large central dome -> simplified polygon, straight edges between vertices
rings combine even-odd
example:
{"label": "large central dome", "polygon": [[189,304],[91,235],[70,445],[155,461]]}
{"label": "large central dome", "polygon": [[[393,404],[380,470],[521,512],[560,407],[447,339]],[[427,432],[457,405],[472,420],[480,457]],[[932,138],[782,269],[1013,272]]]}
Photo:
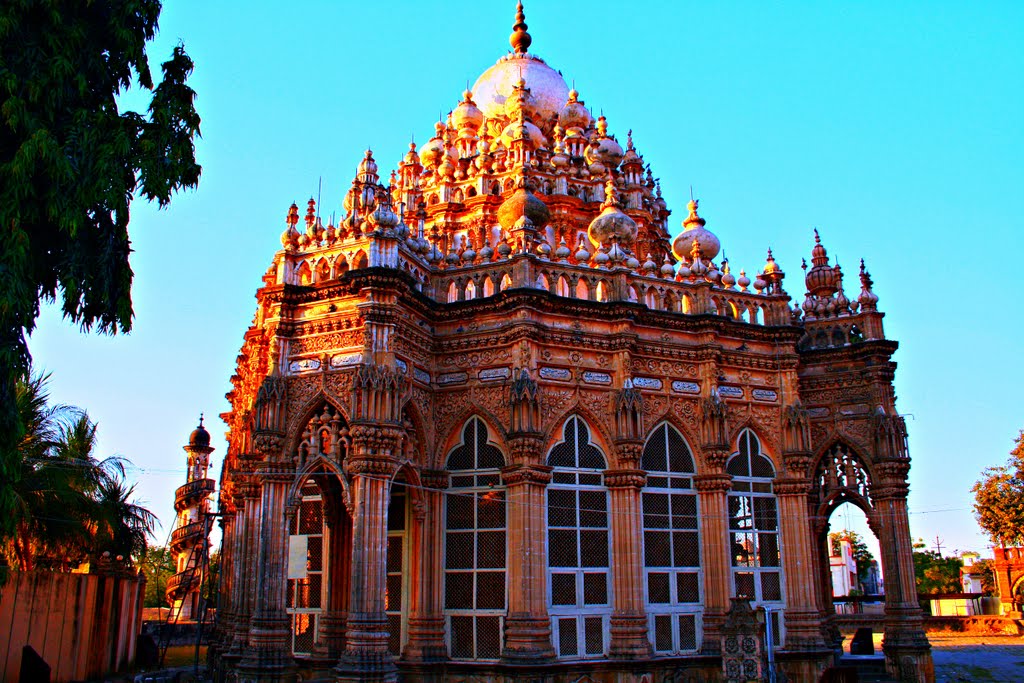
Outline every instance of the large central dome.
{"label": "large central dome", "polygon": [[562,76],[538,57],[527,54],[510,53],[500,59],[480,76],[472,87],[472,96],[477,105],[488,118],[497,118],[503,114],[506,100],[512,93],[514,87],[521,77],[530,91],[532,105],[545,115],[557,114],[566,103],[569,92],[569,88]]}

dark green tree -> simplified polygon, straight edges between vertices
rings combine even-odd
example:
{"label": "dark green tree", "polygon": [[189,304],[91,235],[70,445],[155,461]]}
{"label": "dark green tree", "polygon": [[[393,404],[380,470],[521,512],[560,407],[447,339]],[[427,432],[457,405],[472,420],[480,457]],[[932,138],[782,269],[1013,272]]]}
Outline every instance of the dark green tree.
{"label": "dark green tree", "polygon": [[174,557],[167,546],[158,546],[150,545],[147,550],[140,564],[140,568],[145,574],[147,580],[143,607],[167,607],[166,590],[168,579],[174,575],[176,567]]}
{"label": "dark green tree", "polygon": [[913,559],[918,594],[957,593],[962,591],[960,571],[963,565],[962,560],[958,557],[944,557],[937,551],[927,549],[920,539],[914,544]]}
{"label": "dark green tree", "polygon": [[974,510],[979,525],[989,536],[993,542],[1003,546],[1018,546],[1024,544],[1024,429],[1015,438],[1015,445],[1005,465],[985,469],[980,480],[976,482],[972,488],[975,497]]}
{"label": "dark green tree", "polygon": [[862,537],[856,531],[843,530],[830,533],[829,538],[833,548],[838,548],[841,540],[845,537],[850,540],[853,557],[856,563],[858,579],[863,582],[866,579],[868,570],[875,559],[873,555]]}
{"label": "dark green tree", "polygon": [[[200,119],[194,107],[195,92],[185,83],[194,65],[180,44],[163,64],[161,81],[154,81],[145,48],[157,32],[161,3],[157,0],[5,0],[0,3],[0,543],[8,543],[14,534],[15,484],[20,473],[16,453],[24,431],[16,413],[16,381],[28,379],[29,355],[25,336],[33,331],[42,301],[60,301],[65,316],[85,329],[111,333],[130,330],[132,322],[129,207],[136,195],[165,207],[176,191],[197,186],[201,170],[195,159],[194,141],[200,131]],[[152,93],[147,112],[121,111],[117,97],[135,85]]]}

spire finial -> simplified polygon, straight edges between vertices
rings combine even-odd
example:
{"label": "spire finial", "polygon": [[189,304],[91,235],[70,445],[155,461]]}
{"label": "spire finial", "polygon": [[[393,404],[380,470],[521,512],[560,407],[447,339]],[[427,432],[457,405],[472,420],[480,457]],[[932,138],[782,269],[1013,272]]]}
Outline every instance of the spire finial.
{"label": "spire finial", "polygon": [[199,427],[201,427],[203,426],[204,414],[205,413],[201,412],[199,420]]}
{"label": "spire finial", "polygon": [[510,43],[515,53],[521,55],[526,53],[532,41],[531,35],[526,31],[528,27],[525,20],[525,15],[522,2],[517,2],[516,21],[513,27],[513,32],[510,37]]}

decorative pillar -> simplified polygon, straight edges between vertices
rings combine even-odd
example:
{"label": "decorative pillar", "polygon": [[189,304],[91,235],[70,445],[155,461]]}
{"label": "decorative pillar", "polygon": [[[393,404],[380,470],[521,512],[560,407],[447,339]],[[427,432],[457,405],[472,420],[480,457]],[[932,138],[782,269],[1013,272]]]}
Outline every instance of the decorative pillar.
{"label": "decorative pillar", "polygon": [[211,648],[215,647],[218,657],[225,652],[232,642],[232,633],[235,621],[235,597],[234,587],[235,577],[234,568],[238,559],[235,530],[237,514],[234,505],[230,502],[232,497],[228,493],[221,501],[221,516],[219,521],[222,535],[218,587],[216,628],[211,639]]}
{"label": "decorative pillar", "polygon": [[[904,476],[910,465],[907,460],[902,482],[872,488],[872,498],[878,515],[886,600],[883,648],[889,673],[898,680],[925,683],[934,680],[934,667],[930,651],[931,647],[924,633],[922,616],[918,603],[906,498],[908,491]],[[885,470],[885,463],[876,467],[876,472]]]}
{"label": "decorative pillar", "polygon": [[532,663],[553,660],[555,656],[551,641],[551,624],[547,609],[547,593],[546,582],[547,562],[546,549],[545,490],[551,479],[551,468],[537,463],[542,462],[542,437],[536,433],[517,433],[508,439],[513,464],[502,470],[502,480],[505,486],[508,504],[507,530],[508,538],[508,612],[505,622],[505,639],[502,659],[512,662]]}
{"label": "decorative pillar", "polygon": [[[694,486],[698,493],[700,524],[700,534],[704,591],[703,635],[701,651],[707,654],[719,654],[722,628],[730,607],[730,580],[731,554],[728,538],[728,515],[727,494],[731,487],[731,477],[722,473],[707,473],[694,477]],[[724,457],[716,454],[713,459],[724,461]]]}
{"label": "decorative pillar", "polygon": [[442,470],[422,470],[420,474],[424,507],[424,517],[417,526],[410,554],[411,566],[415,568],[416,573],[411,584],[410,599],[411,608],[408,623],[408,643],[403,653],[403,659],[420,662],[440,661],[447,658],[445,642],[445,627],[442,602],[443,594],[442,549],[443,543],[442,511],[444,503],[444,491],[448,486],[448,473]]}
{"label": "decorative pillar", "polygon": [[401,440],[401,430],[396,427],[366,424],[353,424],[350,431],[351,443],[350,458],[346,465],[353,505],[351,581],[345,648],[335,672],[337,681],[397,681],[397,670],[393,657],[388,650],[388,629],[385,608],[387,546],[387,516],[392,478],[397,470],[397,464],[393,459]]}
{"label": "decorative pillar", "polygon": [[235,627],[233,631],[233,641],[228,654],[231,658],[241,658],[248,645],[250,624],[255,602],[256,584],[256,561],[259,551],[259,544],[261,492],[259,486],[252,481],[252,475],[239,476],[239,503],[240,517],[236,528],[238,560],[235,567]]}
{"label": "decorative pillar", "polygon": [[340,483],[330,487],[322,486],[321,490],[324,497],[324,514],[328,528],[326,552],[327,572],[327,597],[324,611],[319,618],[319,641],[315,658],[333,667],[337,663],[344,649],[347,620],[348,600],[350,589],[349,561],[351,556],[352,538],[352,527],[350,514],[344,503]]}
{"label": "decorative pillar", "polygon": [[290,625],[285,609],[286,577],[286,562],[288,531],[285,510],[288,488],[294,478],[294,473],[280,463],[264,461],[258,464],[257,476],[262,482],[261,516],[259,526],[259,549],[254,610],[251,618],[248,645],[239,667],[239,683],[255,683],[289,681],[294,678],[294,664],[290,650]]}
{"label": "decorative pillar", "polygon": [[[611,637],[610,656],[618,658],[634,658],[651,656],[652,648],[649,638],[643,586],[643,557],[640,497],[646,478],[645,473],[637,468],[604,471],[605,486],[610,490],[613,547],[612,568],[614,607],[610,627]],[[637,464],[643,443],[618,444],[621,463]]]}

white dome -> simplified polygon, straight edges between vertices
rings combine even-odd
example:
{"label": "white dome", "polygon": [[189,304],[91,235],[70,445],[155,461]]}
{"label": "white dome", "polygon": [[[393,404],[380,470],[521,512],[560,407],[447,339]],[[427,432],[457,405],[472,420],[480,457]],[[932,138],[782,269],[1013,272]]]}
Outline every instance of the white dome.
{"label": "white dome", "polygon": [[503,57],[479,77],[472,88],[472,98],[487,117],[491,119],[503,116],[506,100],[521,77],[530,91],[531,101],[533,108],[546,116],[559,113],[568,98],[569,88],[562,76],[539,58],[528,54],[520,55],[512,53]]}

